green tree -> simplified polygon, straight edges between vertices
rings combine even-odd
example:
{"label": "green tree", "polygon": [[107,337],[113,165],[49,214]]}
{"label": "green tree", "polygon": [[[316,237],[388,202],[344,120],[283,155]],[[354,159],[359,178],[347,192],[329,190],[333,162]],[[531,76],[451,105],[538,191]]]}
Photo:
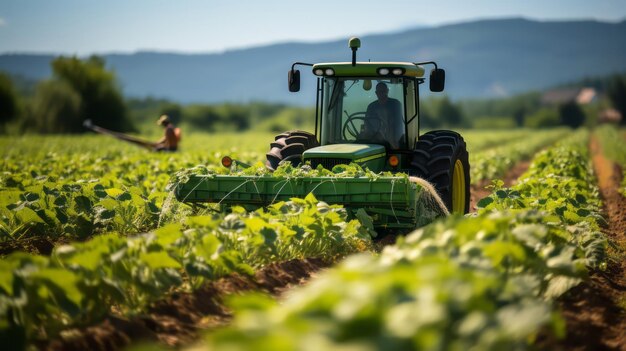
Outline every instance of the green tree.
{"label": "green tree", "polygon": [[0,132],[2,132],[6,123],[16,118],[19,112],[19,102],[18,97],[15,91],[11,80],[8,75],[0,72]]}
{"label": "green tree", "polygon": [[559,106],[559,116],[561,124],[574,128],[578,128],[584,124],[586,118],[584,112],[577,103],[572,101]]}
{"label": "green tree", "polygon": [[214,132],[218,129],[215,127],[222,121],[222,117],[220,115],[215,109],[214,107],[207,105],[189,105],[191,106],[186,106],[183,112],[186,117],[186,121],[195,128],[200,129],[209,132]]}
{"label": "green tree", "polygon": [[553,108],[543,107],[545,108],[540,109],[534,113],[526,117],[524,123],[526,127],[535,128],[551,127],[558,126],[560,122],[559,114],[557,110]]}
{"label": "green tree", "polygon": [[510,117],[520,126],[524,125],[524,121],[527,116],[536,112],[541,108],[541,93],[537,92],[530,92],[513,96],[506,98],[465,100],[459,103],[465,118],[473,121],[478,118],[493,117],[501,118],[502,117]]}
{"label": "green tree", "polygon": [[626,75],[613,75],[609,80],[607,90],[607,94],[613,105],[615,109],[621,113],[622,117],[621,124],[626,124]]}
{"label": "green tree", "polygon": [[517,127],[521,127],[524,125],[524,121],[526,114],[526,110],[524,106],[520,106],[514,110],[513,114],[513,118],[515,122]]}
{"label": "green tree", "polygon": [[424,128],[431,129],[439,128],[441,125],[441,121],[434,117],[433,110],[435,110],[435,104],[433,99],[425,99],[423,103],[420,104],[420,128]]}
{"label": "green tree", "polygon": [[216,107],[216,110],[219,115],[222,122],[223,127],[227,130],[243,131],[249,128],[251,123],[249,115],[250,111],[249,106],[232,104],[233,103],[228,103]]}
{"label": "green tree", "polygon": [[86,131],[82,126],[83,120],[90,119],[97,125],[117,131],[130,131],[134,129],[129,119],[125,103],[117,86],[114,74],[106,70],[104,61],[100,58],[94,56],[86,60],[81,60],[75,57],[59,57],[52,61],[53,76],[51,80],[41,82],[37,88],[29,109],[28,117],[22,125],[24,130],[46,133],[78,133]]}
{"label": "green tree", "polygon": [[30,130],[42,133],[75,133],[83,131],[81,109],[82,102],[81,97],[70,85],[65,82],[59,81],[44,81],[37,86],[35,97],[31,106],[30,116],[27,121],[23,126],[25,130]]}
{"label": "green tree", "polygon": [[228,121],[232,123],[237,131],[242,131],[248,129],[250,126],[250,122],[249,118],[245,112],[242,108],[235,108],[230,111],[228,115]]}
{"label": "green tree", "polygon": [[459,126],[463,121],[463,116],[460,108],[451,102],[447,96],[441,100],[439,105],[438,114],[441,119],[446,126]]}

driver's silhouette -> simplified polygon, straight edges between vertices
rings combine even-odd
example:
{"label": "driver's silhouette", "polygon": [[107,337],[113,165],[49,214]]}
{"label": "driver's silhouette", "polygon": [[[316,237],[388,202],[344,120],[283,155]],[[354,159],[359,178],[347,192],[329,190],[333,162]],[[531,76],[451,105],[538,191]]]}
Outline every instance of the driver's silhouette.
{"label": "driver's silhouette", "polygon": [[388,97],[389,90],[386,83],[381,82],[376,85],[376,93],[378,99],[368,105],[365,118],[363,129],[359,135],[359,139],[374,142],[387,142],[391,148],[398,149],[404,137],[404,126],[402,108],[402,104],[396,99]]}

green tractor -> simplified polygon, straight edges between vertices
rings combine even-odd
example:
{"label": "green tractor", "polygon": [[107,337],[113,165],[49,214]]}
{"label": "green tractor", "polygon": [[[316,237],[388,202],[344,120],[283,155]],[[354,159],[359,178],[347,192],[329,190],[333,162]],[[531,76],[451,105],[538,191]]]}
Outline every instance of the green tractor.
{"label": "green tractor", "polygon": [[293,179],[266,177],[224,175],[211,177],[194,176],[176,188],[177,200],[190,203],[207,202],[236,205],[265,206],[273,202],[306,195],[311,192],[320,200],[343,205],[354,212],[363,209],[373,218],[375,227],[412,229],[433,219],[432,211],[421,202],[426,201],[423,192],[431,183],[445,207],[442,212],[467,213],[469,209],[469,164],[465,141],[459,133],[447,130],[435,130],[419,135],[419,86],[425,82],[423,65],[434,65],[429,78],[430,91],[440,92],[444,89],[445,71],[438,68],[435,62],[357,62],[356,53],[361,44],[359,38],[350,38],[349,45],[352,50],[352,61],[332,63],[294,63],[288,73],[288,87],[291,92],[300,91],[300,72],[295,66],[310,66],[317,79],[316,120],[314,133],[302,131],[289,131],[276,136],[267,155],[266,167],[274,171],[281,163],[308,164],[313,168],[322,167],[330,169],[338,165],[355,163],[374,172],[388,171],[407,174],[411,177],[341,178],[316,177]]}

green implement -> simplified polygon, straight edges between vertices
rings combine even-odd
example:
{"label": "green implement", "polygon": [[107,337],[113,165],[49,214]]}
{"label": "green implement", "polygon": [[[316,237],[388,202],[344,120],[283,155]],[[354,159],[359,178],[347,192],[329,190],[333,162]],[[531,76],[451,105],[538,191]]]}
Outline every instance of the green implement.
{"label": "green implement", "polygon": [[433,190],[422,179],[411,177],[379,177],[375,178],[361,177],[349,178],[327,177],[287,178],[268,176],[194,175],[176,187],[175,194],[179,201],[187,203],[217,203],[227,205],[246,205],[254,207],[266,206],[276,202],[288,200],[292,198],[303,198],[311,193],[319,200],[331,204],[341,204],[356,215],[359,208],[363,209],[373,220],[375,228],[412,229],[427,224],[437,217],[446,215],[447,211],[437,196],[432,195]]}
{"label": "green implement", "polygon": [[[442,92],[445,85],[445,71],[432,61],[418,62],[358,62],[356,53],[362,42],[357,38],[351,38],[349,44],[353,60],[346,62],[312,63],[294,62],[288,72],[288,88],[290,92],[299,92],[301,71],[295,67],[307,67],[317,78],[314,131],[290,130],[277,135],[269,144],[265,167],[270,174],[249,173],[225,175],[187,174],[181,176],[175,190],[177,200],[188,203],[215,203],[227,206],[238,205],[250,208],[270,205],[276,202],[313,195],[316,199],[331,204],[340,204],[369,227],[396,229],[401,232],[419,227],[449,213],[464,214],[469,211],[470,181],[468,154],[465,141],[458,132],[447,130],[433,130],[420,134],[420,109],[419,96],[420,86],[427,80],[424,65],[434,65],[428,76],[430,92]],[[222,166],[232,169],[248,166],[227,156],[222,159]],[[282,165],[328,172],[310,174],[300,169],[291,174],[281,170]],[[342,168],[354,164],[370,173],[343,173]]]}

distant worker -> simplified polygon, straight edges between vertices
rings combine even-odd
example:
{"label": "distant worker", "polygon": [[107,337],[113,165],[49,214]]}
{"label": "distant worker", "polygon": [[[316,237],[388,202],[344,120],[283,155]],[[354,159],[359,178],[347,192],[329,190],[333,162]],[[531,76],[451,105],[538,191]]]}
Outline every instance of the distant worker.
{"label": "distant worker", "polygon": [[180,133],[180,129],[175,127],[171,122],[167,115],[163,115],[157,120],[157,124],[162,126],[165,128],[164,135],[162,139],[155,143],[154,149],[157,151],[177,151],[178,147],[181,137]]}
{"label": "distant worker", "polygon": [[375,92],[378,99],[368,105],[364,123],[363,130],[359,136],[359,139],[375,142],[387,142],[391,148],[397,149],[404,144],[404,135],[405,127],[403,119],[402,105],[398,99],[388,97],[389,90],[387,84],[383,82],[379,82],[376,86]]}

